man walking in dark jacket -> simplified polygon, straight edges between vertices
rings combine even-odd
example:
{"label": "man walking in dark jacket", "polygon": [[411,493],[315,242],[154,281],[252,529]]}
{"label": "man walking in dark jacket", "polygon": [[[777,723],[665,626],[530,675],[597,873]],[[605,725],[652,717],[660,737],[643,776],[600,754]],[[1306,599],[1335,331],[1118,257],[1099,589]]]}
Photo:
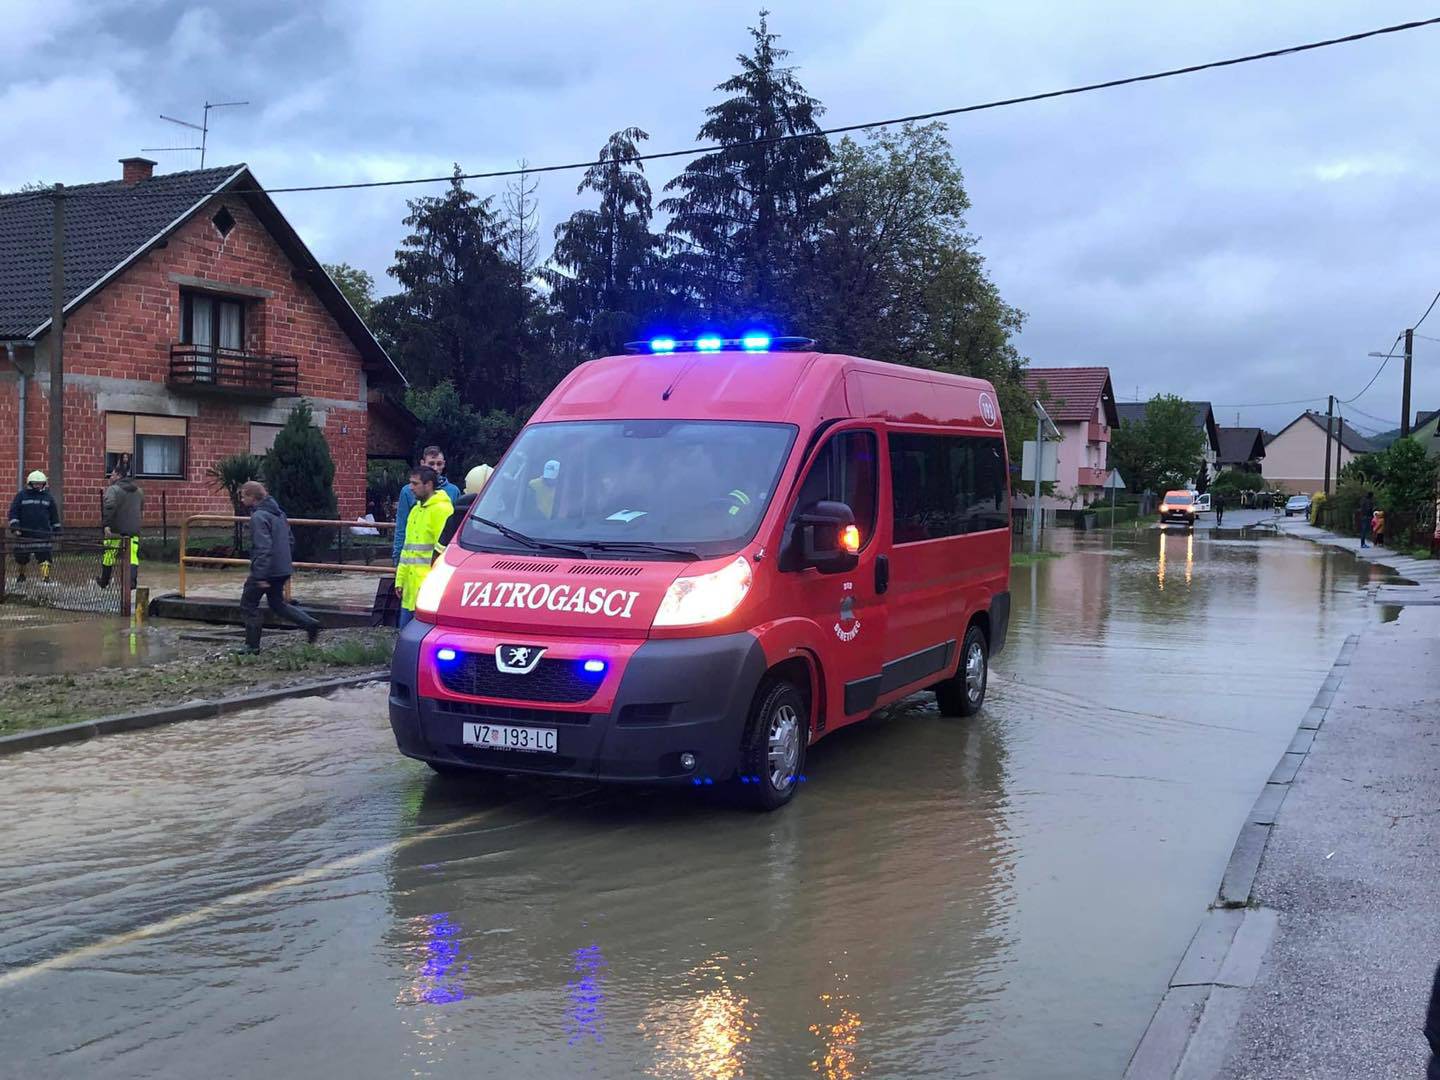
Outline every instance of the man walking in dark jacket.
{"label": "man walking in dark jacket", "polygon": [[[128,558],[131,566],[130,588],[134,588],[138,582],[139,556],[139,535],[142,523],[143,507],[143,492],[129,475],[128,465],[122,461],[113,468],[110,477],[111,482],[102,497],[102,522],[104,529],[102,567],[96,583],[102,589],[108,588],[118,559]],[[121,552],[122,545],[128,545],[129,552]]]}
{"label": "man walking in dark jacket", "polygon": [[1359,518],[1358,527],[1361,548],[1367,547],[1369,538],[1371,533],[1372,519],[1375,509],[1373,492],[1367,490],[1360,500],[1358,511]]}
{"label": "man walking in dark jacket", "polygon": [[302,609],[285,600],[285,587],[293,572],[291,532],[286,516],[276,501],[259,481],[250,481],[241,486],[241,502],[250,509],[251,555],[250,573],[243,587],[240,605],[246,633],[245,653],[258,653],[263,621],[258,606],[263,595],[274,614],[305,628],[308,642],[315,643],[321,628],[320,623]]}
{"label": "man walking in dark jacket", "polygon": [[15,560],[18,565],[17,581],[23,583],[26,579],[26,567],[33,557],[39,566],[42,582],[49,583],[53,556],[52,539],[60,533],[61,527],[58,505],[48,489],[48,480],[43,472],[36,470],[28,474],[26,487],[16,495],[10,507],[8,527],[16,535]]}

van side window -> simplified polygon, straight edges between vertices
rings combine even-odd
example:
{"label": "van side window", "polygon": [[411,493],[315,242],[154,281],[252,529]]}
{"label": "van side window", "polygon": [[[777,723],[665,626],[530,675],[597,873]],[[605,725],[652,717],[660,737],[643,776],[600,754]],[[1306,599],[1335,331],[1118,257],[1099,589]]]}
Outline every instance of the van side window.
{"label": "van side window", "polygon": [[902,544],[1009,527],[1009,499],[1007,483],[1007,464],[1002,441],[998,438],[891,433],[888,438],[891,463],[893,508],[893,542]]}
{"label": "van side window", "polygon": [[860,530],[862,547],[867,546],[875,531],[877,512],[877,439],[872,431],[843,431],[829,438],[814,459],[801,487],[795,508],[795,513],[802,513],[817,502],[834,501],[846,503],[854,512],[856,524]]}

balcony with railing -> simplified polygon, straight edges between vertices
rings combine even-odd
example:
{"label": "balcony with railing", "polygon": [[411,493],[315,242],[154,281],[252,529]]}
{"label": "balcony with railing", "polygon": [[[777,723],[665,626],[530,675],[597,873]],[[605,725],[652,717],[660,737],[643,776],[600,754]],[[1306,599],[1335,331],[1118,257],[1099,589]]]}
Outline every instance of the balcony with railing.
{"label": "balcony with railing", "polygon": [[1103,485],[1108,474],[1104,468],[1080,467],[1078,470],[1077,485],[1099,487]]}
{"label": "balcony with railing", "polygon": [[298,396],[298,359],[293,356],[261,355],[212,346],[188,344],[172,344],[167,384],[173,392],[264,399]]}
{"label": "balcony with railing", "polygon": [[1105,425],[1099,422],[1093,421],[1088,422],[1087,437],[1088,442],[1095,443],[1108,443],[1110,440],[1110,429]]}

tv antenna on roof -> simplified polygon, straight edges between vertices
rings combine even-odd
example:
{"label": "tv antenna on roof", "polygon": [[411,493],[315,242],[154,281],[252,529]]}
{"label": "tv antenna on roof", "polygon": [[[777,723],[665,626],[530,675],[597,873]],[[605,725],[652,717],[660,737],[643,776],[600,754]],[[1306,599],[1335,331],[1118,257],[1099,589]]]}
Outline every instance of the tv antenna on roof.
{"label": "tv antenna on roof", "polygon": [[201,133],[201,145],[189,147],[141,148],[143,152],[165,152],[198,150],[200,154],[200,168],[204,168],[208,136],[208,117],[210,110],[225,107],[248,106],[250,101],[232,101],[213,103],[206,101],[204,105],[201,125],[160,114],[161,119]]}

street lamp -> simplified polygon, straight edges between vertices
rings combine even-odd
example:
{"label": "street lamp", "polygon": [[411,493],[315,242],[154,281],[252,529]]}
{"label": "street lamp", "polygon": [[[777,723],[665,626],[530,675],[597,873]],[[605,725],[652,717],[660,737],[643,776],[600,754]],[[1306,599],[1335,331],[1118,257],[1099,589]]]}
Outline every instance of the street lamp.
{"label": "street lamp", "polygon": [[[1410,400],[1414,329],[1406,329],[1404,333],[1404,363],[1400,425],[1400,438],[1408,437],[1410,430]],[[1368,357],[1387,360],[1394,355],[1392,346],[1390,353],[1369,352]]]}

